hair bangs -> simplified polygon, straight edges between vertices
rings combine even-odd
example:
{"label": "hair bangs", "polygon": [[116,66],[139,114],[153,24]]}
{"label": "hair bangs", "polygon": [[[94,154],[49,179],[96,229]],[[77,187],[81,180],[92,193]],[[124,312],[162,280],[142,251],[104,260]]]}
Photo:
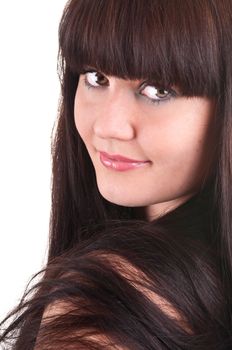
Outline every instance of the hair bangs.
{"label": "hair bangs", "polygon": [[148,0],[144,1],[138,0],[78,0],[69,2],[64,12],[60,27],[60,52],[66,64],[74,73],[80,74],[84,72],[86,66],[90,66],[105,74],[125,79],[148,79],[165,86],[176,85],[185,96],[216,96],[220,90],[220,83],[223,75],[221,69],[223,65],[220,49],[220,40],[217,28],[217,20],[214,14],[212,2],[201,0],[161,0]]}

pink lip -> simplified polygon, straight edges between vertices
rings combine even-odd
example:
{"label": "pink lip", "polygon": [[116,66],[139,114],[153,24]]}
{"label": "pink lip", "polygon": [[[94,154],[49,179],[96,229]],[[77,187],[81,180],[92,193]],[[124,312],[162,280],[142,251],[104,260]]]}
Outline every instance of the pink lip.
{"label": "pink lip", "polygon": [[149,163],[151,162],[149,161],[141,161],[127,158],[120,155],[110,155],[105,152],[100,152],[100,159],[103,165],[109,168],[119,171],[124,171],[128,170],[133,169],[144,166]]}

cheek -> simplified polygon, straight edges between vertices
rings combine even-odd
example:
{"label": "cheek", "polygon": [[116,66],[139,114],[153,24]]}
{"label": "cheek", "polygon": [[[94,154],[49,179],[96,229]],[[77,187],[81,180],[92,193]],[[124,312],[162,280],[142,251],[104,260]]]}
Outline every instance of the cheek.
{"label": "cheek", "polygon": [[80,94],[77,89],[76,97],[75,95],[74,112],[74,119],[76,128],[80,136],[83,140],[85,143],[88,138],[89,137],[93,122],[93,117],[94,113],[91,110],[87,103],[84,102],[82,96],[81,98]]}
{"label": "cheek", "polygon": [[162,120],[157,119],[154,123],[147,126],[143,131],[142,137],[143,139],[141,142],[146,149],[146,153],[153,162],[158,166],[162,167],[168,171],[174,171],[175,174],[183,172],[190,173],[196,173],[203,169],[208,160],[209,153],[213,142],[211,126],[211,116],[206,108],[198,112],[191,113],[180,109],[180,113],[178,115],[174,115],[174,113],[166,114]]}

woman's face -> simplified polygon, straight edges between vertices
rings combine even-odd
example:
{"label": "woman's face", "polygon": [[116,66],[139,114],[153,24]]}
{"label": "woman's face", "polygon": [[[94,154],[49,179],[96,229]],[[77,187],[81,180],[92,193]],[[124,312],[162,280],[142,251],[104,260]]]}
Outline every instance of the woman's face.
{"label": "woman's face", "polygon": [[[196,97],[183,97],[175,86],[169,89],[157,86],[152,83],[141,80],[127,80],[105,75],[99,72],[94,71],[81,74],[76,92],[74,113],[76,127],[88,151],[95,169],[98,188],[103,197],[112,203],[132,207],[145,207],[148,218],[153,218],[177,207],[198,191],[209,163],[213,140],[212,136],[213,104],[208,98]],[[117,156],[129,158],[129,161]]]}

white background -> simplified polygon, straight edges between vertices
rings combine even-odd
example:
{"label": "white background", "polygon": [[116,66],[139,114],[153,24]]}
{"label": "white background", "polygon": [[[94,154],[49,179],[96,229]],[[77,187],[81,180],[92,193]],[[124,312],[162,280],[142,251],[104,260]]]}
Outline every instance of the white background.
{"label": "white background", "polygon": [[50,204],[51,158],[50,153],[51,133],[57,114],[58,101],[60,90],[57,72],[58,26],[66,0],[17,0],[5,1],[1,0],[0,5],[0,282],[0,321],[9,310],[17,304],[31,276],[43,266],[46,258]]}

